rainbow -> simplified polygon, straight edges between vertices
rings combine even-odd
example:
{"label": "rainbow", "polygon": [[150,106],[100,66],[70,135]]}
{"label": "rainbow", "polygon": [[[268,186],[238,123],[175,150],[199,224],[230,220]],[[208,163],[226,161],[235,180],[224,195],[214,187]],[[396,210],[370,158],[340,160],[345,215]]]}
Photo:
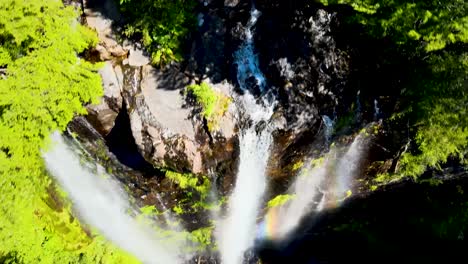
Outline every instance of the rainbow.
{"label": "rainbow", "polygon": [[[257,225],[256,236],[256,240],[261,241],[268,240],[272,241],[279,238],[279,227],[282,223],[281,222],[281,217],[285,217],[280,215],[280,210],[282,206],[277,206],[269,208],[263,220]],[[324,209],[330,209],[338,207],[341,203],[352,195],[352,190],[347,190],[345,194],[341,195],[337,194],[336,188],[332,188],[334,189],[324,197],[322,198],[323,206],[322,208],[317,208],[318,212]]]}
{"label": "rainbow", "polygon": [[280,206],[276,207],[273,207],[268,210],[262,222],[261,222],[257,225],[257,229],[256,236],[257,240],[273,240],[277,235],[276,231],[278,230],[279,221],[278,214],[278,210]]}

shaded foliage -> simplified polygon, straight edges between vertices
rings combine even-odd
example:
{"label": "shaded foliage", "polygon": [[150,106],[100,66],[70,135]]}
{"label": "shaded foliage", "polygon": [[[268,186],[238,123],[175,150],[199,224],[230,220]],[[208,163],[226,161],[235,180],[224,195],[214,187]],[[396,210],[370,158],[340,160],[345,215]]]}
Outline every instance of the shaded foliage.
{"label": "shaded foliage", "polygon": [[121,10],[127,19],[124,33],[128,36],[141,40],[151,55],[152,62],[158,65],[181,60],[181,42],[188,32],[190,27],[194,24],[195,18],[192,11],[195,5],[194,0],[120,0]]}
{"label": "shaded foliage", "polygon": [[[468,65],[467,61],[468,25],[468,2],[456,0],[444,1],[410,1],[340,0],[319,0],[325,4],[342,4],[351,6],[356,12],[351,16],[351,23],[359,23],[370,38],[383,39],[398,48],[385,54],[399,53],[399,57],[405,57],[414,68],[409,68],[408,76],[399,84],[400,93],[395,114],[392,118],[393,126],[397,124],[407,124],[400,133],[407,135],[406,148],[402,148],[398,156],[399,160],[393,175],[383,174],[377,180],[384,181],[408,176],[416,178],[426,171],[428,167],[437,169],[451,157],[455,157],[463,161],[467,153],[468,137],[468,122],[466,110],[468,105],[468,86],[467,81]],[[386,57],[382,63],[400,65],[391,57]]]}

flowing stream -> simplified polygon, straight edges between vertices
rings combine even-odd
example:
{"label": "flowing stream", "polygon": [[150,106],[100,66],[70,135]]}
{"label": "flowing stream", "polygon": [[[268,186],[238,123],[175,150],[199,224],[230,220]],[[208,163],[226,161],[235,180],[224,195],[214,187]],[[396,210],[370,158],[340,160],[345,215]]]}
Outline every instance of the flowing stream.
{"label": "flowing stream", "polygon": [[92,171],[91,165],[80,162],[80,157],[60,134],[56,132],[51,135],[54,146],[43,155],[47,168],[68,194],[73,203],[74,208],[79,215],[86,223],[99,230],[101,234],[140,259],[143,263],[159,263],[163,264],[174,263],[179,263],[183,261],[177,256],[181,252],[177,246],[171,247],[156,235],[154,230],[140,222],[130,215],[134,210],[128,201],[126,193],[112,177],[106,173],[104,168],[98,166],[98,173]]}

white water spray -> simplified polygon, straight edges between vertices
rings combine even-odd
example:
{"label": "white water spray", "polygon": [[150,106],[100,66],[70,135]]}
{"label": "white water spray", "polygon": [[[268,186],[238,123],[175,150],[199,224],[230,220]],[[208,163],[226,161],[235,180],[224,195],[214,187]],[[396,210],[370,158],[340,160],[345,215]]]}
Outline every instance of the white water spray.
{"label": "white water spray", "polygon": [[378,100],[376,99],[374,99],[374,119],[377,120],[379,119],[380,115],[380,109],[378,105]]}
{"label": "white water spray", "polygon": [[235,188],[230,196],[228,214],[222,225],[222,229],[219,238],[220,247],[223,263],[228,264],[237,264],[242,263],[244,252],[253,246],[255,236],[256,222],[266,184],[265,176],[265,172],[269,155],[269,149],[272,142],[272,137],[270,131],[264,130],[257,134],[253,126],[240,135],[240,159]]}
{"label": "white water spray", "polygon": [[322,117],[323,122],[325,126],[325,132],[324,132],[326,143],[327,141],[327,145],[329,144],[333,133],[334,125],[334,121],[329,118],[328,116],[324,115]]}
{"label": "white water spray", "polygon": [[105,169],[98,165],[99,174],[93,173],[89,165],[80,163],[80,158],[65,141],[59,133],[55,132],[51,137],[55,145],[47,152],[43,154],[47,168],[69,195],[77,212],[84,221],[97,229],[106,237],[141,260],[145,263],[157,263],[166,264],[183,262],[178,256],[179,248],[169,246],[157,237],[156,233],[149,227],[144,225],[129,215],[129,211],[133,211],[125,192],[117,182],[109,175],[105,173]]}
{"label": "white water spray", "polygon": [[292,201],[279,209],[278,216],[280,220],[275,231],[275,237],[283,238],[298,226],[302,218],[309,212],[322,206],[321,204],[325,195],[321,189],[321,185],[328,173],[327,166],[329,161],[327,159],[324,163],[311,169],[311,172],[307,171],[303,175],[299,175],[292,186],[292,193],[295,195]]}
{"label": "white water spray", "polygon": [[[300,223],[305,216],[314,211],[318,212],[326,208],[334,207],[351,194],[352,188],[352,181],[358,170],[363,157],[364,149],[366,145],[366,141],[362,135],[358,134],[343,156],[338,156],[338,148],[333,148],[322,160],[313,164],[309,162],[310,165],[303,168],[290,189],[290,194],[294,194],[294,198],[281,207],[274,209],[275,219],[276,223],[274,233],[261,233],[271,239],[283,239],[289,235]],[[272,214],[271,210],[268,214]]]}
{"label": "white water spray", "polygon": [[363,149],[365,146],[363,136],[362,134],[359,134],[354,140],[343,157],[338,161],[337,170],[337,184],[335,192],[339,195],[343,195],[348,191],[352,189],[352,182],[353,178],[358,171],[362,157],[363,153],[364,153]]}

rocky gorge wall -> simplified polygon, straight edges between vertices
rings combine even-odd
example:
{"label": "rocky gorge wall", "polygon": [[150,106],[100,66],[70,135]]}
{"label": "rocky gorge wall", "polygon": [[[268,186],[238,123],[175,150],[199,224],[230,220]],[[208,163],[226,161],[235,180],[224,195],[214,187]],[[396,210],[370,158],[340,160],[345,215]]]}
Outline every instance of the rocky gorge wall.
{"label": "rocky gorge wall", "polygon": [[[119,34],[124,18],[118,13],[118,7],[110,0],[90,0],[84,2],[84,22],[98,32],[100,42],[96,48],[87,53],[92,60],[104,62],[104,67],[100,70],[105,94],[101,105],[87,107],[90,114],[86,117],[104,138],[110,133],[120,112],[127,111],[133,138],[138,150],[144,159],[155,167],[198,174],[216,174],[221,188],[225,192],[230,190],[237,165],[238,147],[238,134],[246,120],[236,103],[238,95],[242,93],[238,85],[234,55],[245,37],[242,32],[247,22],[252,5],[250,1],[201,1],[196,8],[198,23],[190,33],[184,46],[184,60],[161,68],[152,66],[149,57],[139,43],[124,39]],[[273,148],[268,173],[277,189],[287,185],[294,174],[293,165],[301,162],[306,156],[317,155],[326,148],[324,115],[337,122],[334,135],[348,135],[366,123],[375,120],[374,103],[378,98],[381,110],[391,113],[394,102],[385,94],[388,89],[376,90],[371,88],[375,83],[362,85],[355,81],[363,75],[359,61],[363,59],[360,53],[360,43],[343,39],[343,33],[350,29],[344,22],[343,12],[321,6],[309,1],[257,1],[256,6],[262,13],[254,29],[255,52],[259,55],[259,67],[265,73],[269,96],[277,103],[272,121],[275,127]],[[186,86],[204,81],[216,91],[232,99],[227,112],[220,119],[216,131],[209,130],[199,105],[187,94]]]}

